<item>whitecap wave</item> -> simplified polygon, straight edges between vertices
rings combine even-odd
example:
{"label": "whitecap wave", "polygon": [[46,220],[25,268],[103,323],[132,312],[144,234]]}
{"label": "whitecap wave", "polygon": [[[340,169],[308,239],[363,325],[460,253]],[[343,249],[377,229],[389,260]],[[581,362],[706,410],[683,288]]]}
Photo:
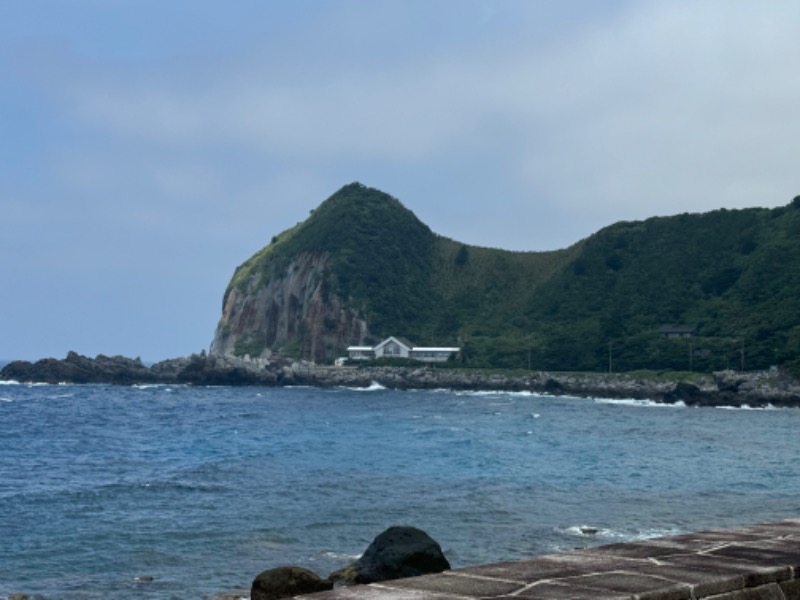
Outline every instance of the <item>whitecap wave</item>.
{"label": "whitecap wave", "polygon": [[678,535],[683,532],[676,528],[650,528],[638,530],[618,530],[583,524],[557,528],[556,531],[563,534],[590,539],[590,538],[601,539],[605,541],[631,542],[669,536]]}
{"label": "whitecap wave", "polygon": [[349,554],[340,552],[328,551],[320,551],[315,554],[313,558],[322,558],[330,560],[343,561],[351,562],[359,559],[363,555],[359,554]]}
{"label": "whitecap wave", "polygon": [[675,403],[664,403],[646,399],[633,399],[635,398],[621,399],[593,398],[594,403],[598,404],[602,404],[626,406],[645,407],[672,408],[683,408],[687,406],[682,400]]}
{"label": "whitecap wave", "polygon": [[457,396],[498,397],[544,397],[543,394],[525,390],[517,391],[491,390],[460,390],[452,392]]}
{"label": "whitecap wave", "polygon": [[715,407],[721,410],[729,410],[752,411],[759,411],[776,410],[780,410],[780,409],[769,403],[764,406],[758,406],[754,407],[747,404],[743,404],[739,406],[721,406]]}
{"label": "whitecap wave", "polygon": [[346,389],[353,391],[366,392],[384,390],[388,388],[374,381],[367,387],[349,387]]}
{"label": "whitecap wave", "polygon": [[0,385],[20,385],[20,382],[19,382],[15,380],[0,380]]}
{"label": "whitecap wave", "polygon": [[605,536],[608,530],[590,525],[573,525],[560,529],[561,532],[571,535],[585,537],[601,537]]}

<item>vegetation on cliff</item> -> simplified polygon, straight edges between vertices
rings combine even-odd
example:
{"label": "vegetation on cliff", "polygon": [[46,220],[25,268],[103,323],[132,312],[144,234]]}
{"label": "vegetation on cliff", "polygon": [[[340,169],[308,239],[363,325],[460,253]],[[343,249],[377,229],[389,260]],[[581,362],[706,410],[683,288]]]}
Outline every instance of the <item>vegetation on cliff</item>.
{"label": "vegetation on cliff", "polygon": [[[251,291],[275,279],[290,277],[289,267],[298,255],[313,254],[328,256],[326,272],[320,284],[323,299],[334,296],[369,323],[367,339],[344,339],[339,354],[347,344],[370,343],[391,335],[403,335],[420,344],[458,345],[464,348],[459,361],[466,366],[594,371],[648,369],[709,371],[730,368],[756,369],[778,364],[798,372],[800,362],[800,198],[778,209],[720,210],[703,214],[689,214],[614,224],[566,249],[549,252],[515,252],[471,246],[436,235],[397,200],[382,192],[356,183],[343,187],[311,213],[307,220],[273,238],[272,242],[237,269],[227,290]],[[666,323],[691,327],[696,335],[683,339],[666,339],[657,331]],[[297,336],[311,335],[300,327]]]}
{"label": "vegetation on cliff", "polygon": [[[798,369],[800,354],[800,203],[797,198],[789,206],[773,209],[720,210],[703,214],[690,214],[614,224],[587,239],[575,259],[540,290],[526,315],[542,325],[538,328],[544,343],[537,346],[536,362],[546,367],[594,370],[610,360],[614,370],[629,370],[634,368],[716,370],[728,368],[765,368],[776,364]],[[687,325],[695,330],[694,337],[683,339],[664,339],[657,330],[665,324]]]}

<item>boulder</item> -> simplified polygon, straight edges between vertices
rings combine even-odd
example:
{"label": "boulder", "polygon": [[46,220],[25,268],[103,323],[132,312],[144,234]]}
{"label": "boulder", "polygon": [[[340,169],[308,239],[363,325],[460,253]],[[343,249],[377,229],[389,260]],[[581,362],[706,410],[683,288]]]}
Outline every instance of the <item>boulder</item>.
{"label": "boulder", "polygon": [[441,572],[450,569],[450,565],[443,553],[439,544],[423,531],[413,527],[403,526],[393,526],[377,536],[360,558],[350,565],[329,575],[329,580],[345,585],[364,584]]}
{"label": "boulder", "polygon": [[276,600],[284,598],[290,598],[298,595],[315,593],[332,589],[334,584],[330,581],[322,579],[310,570],[294,566],[285,566],[271,569],[264,571],[257,576],[252,583],[250,595],[251,600]]}
{"label": "boulder", "polygon": [[688,405],[703,405],[709,402],[709,394],[703,392],[695,385],[681,381],[676,384],[673,390],[663,394],[663,401],[670,403],[683,402]]}

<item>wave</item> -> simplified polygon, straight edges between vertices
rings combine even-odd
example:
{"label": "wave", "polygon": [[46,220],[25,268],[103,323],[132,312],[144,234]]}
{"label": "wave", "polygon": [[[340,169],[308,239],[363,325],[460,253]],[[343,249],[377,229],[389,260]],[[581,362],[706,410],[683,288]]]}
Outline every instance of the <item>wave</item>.
{"label": "wave", "polygon": [[620,529],[618,530],[583,524],[585,525],[574,525],[563,527],[558,527],[554,529],[558,534],[580,537],[587,539],[597,539],[606,542],[610,541],[629,542],[678,535],[683,532],[680,529],[671,527],[656,527],[631,531]]}
{"label": "wave", "polygon": [[626,399],[593,398],[594,403],[599,404],[604,404],[626,406],[645,407],[668,408],[685,408],[686,404],[682,401],[671,403],[656,402],[656,401],[644,399],[636,399],[632,398]]}
{"label": "wave", "polygon": [[330,560],[340,561],[345,562],[350,562],[358,560],[363,555],[359,554],[350,554],[338,552],[330,551],[321,551],[315,553],[313,559],[322,558]]}
{"label": "wave", "polygon": [[769,403],[764,406],[751,406],[747,404],[743,404],[739,406],[721,406],[715,407],[721,410],[731,410],[754,411],[780,410],[779,408]]}
{"label": "wave", "polygon": [[457,396],[495,396],[518,397],[542,397],[542,394],[525,390],[516,391],[498,390],[457,390],[452,392]]}
{"label": "wave", "polygon": [[20,382],[19,382],[15,380],[0,380],[0,385],[20,385]]}
{"label": "wave", "polygon": [[604,537],[608,530],[590,525],[574,525],[557,529],[558,532],[576,536],[589,537]]}
{"label": "wave", "polygon": [[382,385],[377,382],[373,381],[368,387],[347,387],[348,390],[361,392],[378,391],[388,389]]}

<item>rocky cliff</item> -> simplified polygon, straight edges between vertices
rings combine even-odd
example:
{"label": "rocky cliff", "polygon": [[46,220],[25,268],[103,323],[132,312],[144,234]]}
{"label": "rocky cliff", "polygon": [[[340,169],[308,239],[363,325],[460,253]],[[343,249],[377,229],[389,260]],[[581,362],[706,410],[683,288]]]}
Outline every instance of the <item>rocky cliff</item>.
{"label": "rocky cliff", "polygon": [[222,315],[210,349],[212,355],[233,355],[268,358],[274,350],[282,350],[318,361],[331,361],[347,345],[363,343],[369,332],[366,321],[357,310],[345,306],[343,302],[331,289],[329,265],[331,254],[303,252],[289,261],[283,272],[271,277],[265,284],[263,274],[253,270],[238,285],[230,287],[225,297]]}
{"label": "rocky cliff", "polygon": [[372,343],[389,334],[415,336],[414,327],[425,321],[437,303],[430,300],[431,264],[437,237],[396,199],[382,192],[354,183],[342,188],[325,201],[304,221],[274,237],[270,243],[237,268],[224,295],[223,310],[210,351],[212,355],[267,358],[274,353],[321,362],[330,362],[343,355],[347,346]]}

